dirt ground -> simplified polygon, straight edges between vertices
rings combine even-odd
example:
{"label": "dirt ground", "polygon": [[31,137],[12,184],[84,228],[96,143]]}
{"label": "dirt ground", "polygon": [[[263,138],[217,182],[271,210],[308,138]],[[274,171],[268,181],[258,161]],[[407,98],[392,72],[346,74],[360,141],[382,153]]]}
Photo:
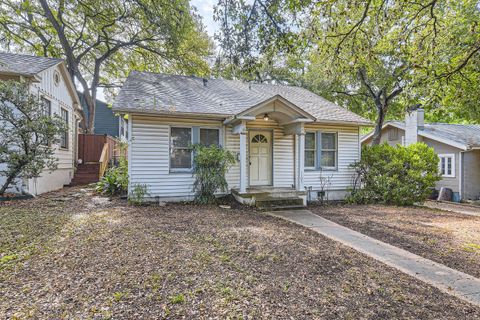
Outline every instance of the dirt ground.
{"label": "dirt ground", "polygon": [[248,208],[223,209],[216,206],[198,206],[186,204],[174,204],[134,207],[121,200],[105,201],[77,188],[46,195],[33,200],[0,204],[0,314],[3,318],[72,319],[162,319],[321,319],[480,319],[480,308],[468,304],[304,228],[265,215]]}
{"label": "dirt ground", "polygon": [[375,205],[365,206],[355,206],[339,205],[324,207],[311,207],[312,211],[328,219],[357,231],[424,257],[443,264],[476,277],[480,279],[480,217],[420,207],[402,207]]}

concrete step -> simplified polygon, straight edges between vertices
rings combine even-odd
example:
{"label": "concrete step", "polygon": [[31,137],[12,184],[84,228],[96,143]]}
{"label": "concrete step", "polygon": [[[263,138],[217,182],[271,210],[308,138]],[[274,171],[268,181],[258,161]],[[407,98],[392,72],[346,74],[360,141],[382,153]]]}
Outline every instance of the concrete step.
{"label": "concrete step", "polygon": [[283,209],[302,208],[304,207],[303,203],[303,199],[299,197],[276,197],[268,196],[266,197],[261,197],[257,198],[255,202],[255,206],[262,209],[272,209],[278,210]]}

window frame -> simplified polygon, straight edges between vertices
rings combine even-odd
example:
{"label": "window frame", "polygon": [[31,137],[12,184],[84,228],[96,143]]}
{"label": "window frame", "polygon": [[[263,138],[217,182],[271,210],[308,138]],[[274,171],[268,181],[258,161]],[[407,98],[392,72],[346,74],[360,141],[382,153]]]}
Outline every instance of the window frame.
{"label": "window frame", "polygon": [[[455,173],[456,169],[455,165],[455,156],[454,152],[449,154],[438,154],[439,160],[439,172],[442,177],[453,178],[455,178]],[[448,172],[448,159],[451,159],[451,172],[449,175]],[[445,158],[445,162],[444,167],[442,164],[442,158]],[[444,170],[445,174],[442,173],[442,169]]]}
{"label": "window frame", "polygon": [[[202,127],[198,127],[198,143],[199,143],[201,143],[200,138],[201,140],[201,130],[217,130],[218,132],[218,147],[222,147],[223,146],[222,139],[222,132],[221,128],[217,127],[213,127],[203,126]],[[193,134],[192,135],[192,139],[195,140]],[[194,127],[191,129],[193,130],[196,128]],[[194,141],[194,143],[197,143],[197,142]]]}
{"label": "window frame", "polygon": [[[332,171],[337,170],[338,166],[338,132],[336,131],[320,131],[320,137],[319,142],[320,150],[320,154],[318,166],[321,170],[328,170]],[[324,149],[323,146],[321,139],[321,135],[323,135],[324,134],[334,134],[335,140],[335,149]],[[334,158],[335,164],[334,166],[323,166],[321,165],[322,155],[324,151],[335,152]]]}
{"label": "window frame", "polygon": [[[193,151],[191,147],[174,147],[172,141],[172,129],[178,128],[181,129],[190,129],[190,144],[193,145],[194,138],[194,134],[193,132],[194,130],[192,126],[185,126],[179,125],[177,126],[170,126],[169,129],[169,155],[168,159],[169,167],[169,172],[174,173],[185,173],[192,172],[193,168]],[[173,153],[174,148],[175,149],[190,150],[191,157],[190,166],[189,168],[172,168],[171,160],[171,156]]]}
{"label": "window frame", "polygon": [[[309,170],[316,170],[318,167],[318,136],[319,136],[317,131],[306,131],[305,134],[304,154],[304,169]],[[314,151],[314,165],[312,166],[307,166],[305,165],[306,159],[307,158],[305,154],[306,152],[307,151]],[[313,134],[314,138],[314,149],[307,149],[306,146],[306,139],[307,133],[312,134]]]}
{"label": "window frame", "polygon": [[[64,108],[65,107],[60,107],[60,115],[61,119],[65,122],[66,126],[66,128],[64,132],[61,134],[65,136],[60,139],[60,145],[59,143],[60,148],[64,150],[68,150],[69,148],[69,128],[70,130],[69,121],[70,121],[69,117],[69,113],[68,109]],[[65,145],[61,144],[63,143],[63,139],[64,137],[65,141]],[[65,119],[63,112],[65,112]]]}

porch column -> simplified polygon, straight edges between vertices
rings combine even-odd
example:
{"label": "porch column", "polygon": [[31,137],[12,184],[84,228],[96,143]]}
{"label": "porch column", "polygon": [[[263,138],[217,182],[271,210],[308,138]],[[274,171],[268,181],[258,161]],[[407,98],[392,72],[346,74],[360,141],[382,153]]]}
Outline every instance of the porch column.
{"label": "porch column", "polygon": [[247,141],[246,136],[247,138],[247,132],[242,130],[239,134],[240,142],[239,165],[240,163],[240,193],[246,193],[247,181]]}
{"label": "porch column", "polygon": [[302,129],[301,132],[300,132],[296,134],[297,139],[297,171],[298,169],[296,176],[297,177],[296,184],[296,190],[299,191],[304,191],[304,161],[305,151],[304,153],[305,147],[305,133]]}

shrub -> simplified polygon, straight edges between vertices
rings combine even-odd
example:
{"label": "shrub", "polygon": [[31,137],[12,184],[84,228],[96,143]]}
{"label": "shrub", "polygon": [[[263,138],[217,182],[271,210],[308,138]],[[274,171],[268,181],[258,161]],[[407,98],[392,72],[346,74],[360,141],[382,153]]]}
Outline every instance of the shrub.
{"label": "shrub", "polygon": [[218,190],[223,192],[227,191],[228,186],[225,175],[228,170],[235,162],[235,157],[231,152],[215,145],[207,146],[198,144],[193,146],[194,152],[194,168],[193,173],[195,180],[193,189],[194,189],[196,201],[203,203],[211,203],[216,201],[215,194]]}
{"label": "shrub", "polygon": [[380,203],[400,205],[411,205],[416,202],[420,202],[425,200],[431,192],[431,189],[440,178],[438,171],[438,158],[433,149],[422,143],[417,143],[406,147],[398,145],[392,146],[386,144],[363,147],[361,160],[353,165],[355,169],[356,173],[353,189],[347,200],[354,203]]}
{"label": "shrub", "polygon": [[132,186],[131,192],[128,199],[129,203],[133,204],[134,205],[141,205],[143,202],[146,195],[148,195],[148,186],[145,184],[136,184]]}
{"label": "shrub", "polygon": [[127,193],[128,187],[128,161],[124,158],[120,158],[118,166],[112,167],[107,170],[105,174],[97,184],[96,187],[96,191],[110,196]]}

